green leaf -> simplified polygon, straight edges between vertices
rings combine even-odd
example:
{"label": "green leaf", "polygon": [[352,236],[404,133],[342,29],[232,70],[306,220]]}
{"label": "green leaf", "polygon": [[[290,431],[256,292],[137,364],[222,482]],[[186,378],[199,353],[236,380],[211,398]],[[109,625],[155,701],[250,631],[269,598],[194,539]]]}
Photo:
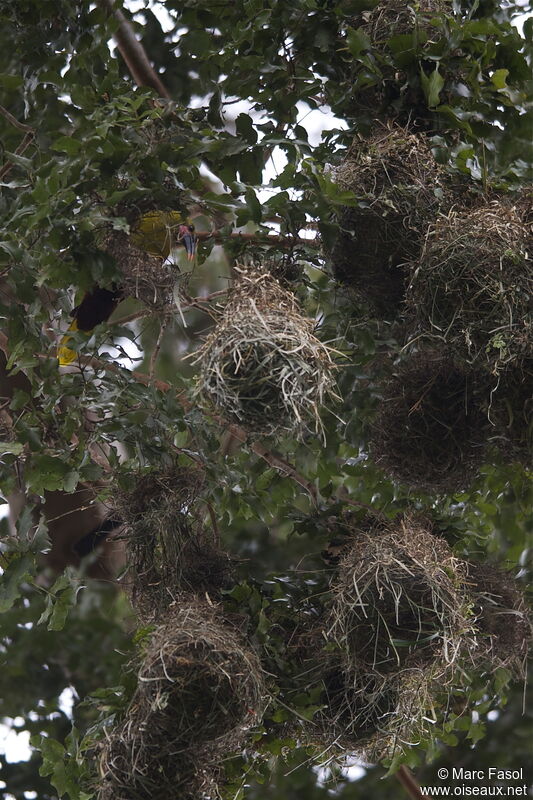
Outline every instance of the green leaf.
{"label": "green leaf", "polygon": [[83,766],[79,766],[73,755],[67,752],[61,743],[50,737],[40,735],[32,736],[30,741],[33,747],[41,751],[43,762],[39,770],[39,774],[44,777],[49,776],[52,784],[56,790],[60,798],[67,794],[69,800],[88,800],[92,796],[82,791],[80,783],[85,771]]}
{"label": "green leaf", "polygon": [[23,85],[23,80],[20,75],[16,75],[1,73],[0,76],[0,86],[6,89],[16,89]]}
{"label": "green leaf", "polygon": [[16,153],[6,151],[5,156],[7,160],[22,167],[26,169],[30,169],[32,167],[32,163],[31,159],[22,156]]}
{"label": "green leaf", "polygon": [[62,136],[55,141],[51,146],[51,149],[61,152],[65,152],[70,156],[77,155],[82,147],[82,142],[68,136]]}
{"label": "green leaf", "polygon": [[253,188],[248,186],[245,193],[245,197],[248,208],[250,211],[250,215],[252,220],[257,223],[260,223],[262,218],[262,210],[261,205]]}
{"label": "green leaf", "polygon": [[80,481],[80,477],[79,472],[74,470],[67,473],[63,481],[63,489],[68,493],[74,492],[77,486]]}
{"label": "green leaf", "polygon": [[23,451],[24,445],[19,442],[0,442],[0,455],[7,454],[20,455]]}
{"label": "green leaf", "polygon": [[509,69],[502,68],[497,70],[493,73],[491,77],[491,81],[497,89],[503,89],[507,88],[507,78],[509,74]]}
{"label": "green leaf", "polygon": [[348,27],[347,35],[346,39],[349,51],[353,56],[358,57],[363,52],[371,49],[371,41],[367,34],[361,29],[357,29]]}
{"label": "green leaf", "polygon": [[44,490],[55,491],[63,488],[65,477],[70,471],[69,466],[62,459],[45,454],[34,454],[26,472],[26,479],[29,487],[37,494],[43,494]]}
{"label": "green leaf", "polygon": [[434,108],[439,104],[440,92],[444,85],[444,80],[440,74],[438,64],[428,79],[422,67],[420,67],[420,76],[423,89],[429,108]]}
{"label": "green leaf", "polygon": [[78,591],[82,588],[79,584],[75,584],[67,573],[59,577],[55,582],[47,594],[47,602],[46,607],[38,621],[38,625],[48,622],[47,629],[51,631],[58,631],[63,629],[69,612],[75,604]]}
{"label": "green leaf", "polygon": [[0,578],[0,614],[11,608],[16,600],[21,596],[21,584],[31,578],[34,572],[34,560],[29,554],[10,554],[8,564]]}
{"label": "green leaf", "polygon": [[252,118],[248,114],[240,113],[235,120],[236,130],[240,137],[251,144],[257,143],[258,135],[254,127]]}

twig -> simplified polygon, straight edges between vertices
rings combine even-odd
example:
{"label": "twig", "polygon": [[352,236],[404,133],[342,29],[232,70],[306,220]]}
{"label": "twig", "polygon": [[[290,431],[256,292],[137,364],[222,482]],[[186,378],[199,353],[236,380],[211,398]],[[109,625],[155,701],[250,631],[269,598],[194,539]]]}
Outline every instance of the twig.
{"label": "twig", "polygon": [[168,324],[169,319],[168,315],[165,315],[160,324],[160,328],[157,340],[153,351],[150,358],[149,369],[149,376],[150,380],[153,380],[155,369],[156,363],[161,347],[163,336],[165,331]]}
{"label": "twig", "polygon": [[[147,307],[109,322],[108,323],[108,327],[119,327],[135,321],[143,319],[155,313],[153,309]],[[201,303],[209,303],[214,299],[225,296],[227,294],[227,290],[220,290],[207,295],[194,297],[193,297],[188,300],[188,302],[182,304],[182,308],[195,307],[201,308]]]}
{"label": "twig", "polygon": [[118,21],[118,27],[114,33],[114,37],[118,48],[134,80],[138,86],[147,86],[153,88],[160,97],[171,99],[170,95],[150,63],[143,47],[135,36],[132,26],[121,10],[115,7],[114,0],[98,0],[101,6]]}
{"label": "twig", "polygon": [[[33,129],[19,122],[4,108],[0,105],[0,113],[16,127],[21,130],[26,131],[24,138],[15,151],[14,155],[22,155],[34,138],[35,133]],[[11,170],[13,164],[8,153],[6,162],[0,170],[0,180]]]}
{"label": "twig", "polygon": [[318,505],[318,496],[316,488],[312,483],[299,473],[290,463],[268,451],[260,442],[254,442],[251,446],[251,450],[268,463],[272,467],[282,472],[305,489],[312,499],[315,505]]}
{"label": "twig", "polygon": [[421,791],[420,787],[413,775],[410,769],[407,766],[401,765],[395,775],[397,779],[406,791],[409,796],[415,800],[424,800],[424,796]]}
{"label": "twig", "polygon": [[215,544],[218,548],[220,545],[220,533],[218,527],[217,519],[212,505],[210,503],[206,503],[208,513],[210,518],[214,536]]}
{"label": "twig", "polygon": [[199,240],[206,240],[213,239],[217,243],[226,243],[230,240],[238,239],[244,242],[248,241],[271,245],[293,247],[298,244],[305,244],[314,247],[320,247],[320,242],[318,238],[310,239],[292,236],[283,236],[278,234],[248,233],[234,232],[228,235],[219,230],[209,231],[200,231],[196,235]]}
{"label": "twig", "polygon": [[[259,441],[250,445],[250,449],[272,467],[282,472],[305,489],[317,505],[318,500],[316,488],[313,484],[298,472],[292,464],[267,450]],[[121,375],[124,374],[124,369],[111,362],[106,362],[90,356],[79,356],[77,362],[80,367],[87,366]],[[138,382],[147,386],[153,386],[158,390],[165,393],[175,388],[170,384],[147,374],[136,371],[128,373]],[[243,429],[235,425],[229,425],[218,415],[210,413],[211,418],[216,422],[224,426],[234,438],[243,443],[248,440],[248,433]],[[176,394],[176,398],[186,412],[192,409],[192,405],[181,392]],[[49,356],[38,354],[38,359],[47,360]]]}
{"label": "twig", "polygon": [[139,320],[145,318],[153,313],[153,309],[147,307],[119,318],[108,323],[109,326],[122,326],[134,321]]}
{"label": "twig", "polygon": [[386,516],[382,512],[377,510],[371,506],[363,502],[352,499],[343,485],[336,491],[335,495],[338,499],[347,504],[352,506],[364,508],[366,509],[375,516],[379,517],[384,520],[386,520]]}
{"label": "twig", "polygon": [[25,133],[31,133],[33,136],[35,132],[32,127],[24,124],[19,121],[6,109],[0,104],[0,114],[6,118],[13,126]]}

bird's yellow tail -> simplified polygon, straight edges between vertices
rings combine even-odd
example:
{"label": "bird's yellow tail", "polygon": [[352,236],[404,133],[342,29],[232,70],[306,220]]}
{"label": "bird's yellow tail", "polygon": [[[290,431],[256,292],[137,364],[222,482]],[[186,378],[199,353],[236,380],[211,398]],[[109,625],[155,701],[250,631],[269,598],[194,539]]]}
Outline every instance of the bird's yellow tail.
{"label": "bird's yellow tail", "polygon": [[[59,362],[59,366],[69,366],[77,357],[77,352],[68,347],[68,342],[73,338],[67,332],[62,338],[58,346],[57,353],[57,357]],[[73,320],[69,326],[68,331],[78,331],[78,327],[77,320]]]}

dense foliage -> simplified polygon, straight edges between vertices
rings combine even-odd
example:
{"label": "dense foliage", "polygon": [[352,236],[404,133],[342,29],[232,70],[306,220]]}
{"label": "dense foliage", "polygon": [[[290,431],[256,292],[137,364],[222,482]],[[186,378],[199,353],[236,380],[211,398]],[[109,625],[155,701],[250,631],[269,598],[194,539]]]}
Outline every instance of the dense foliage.
{"label": "dense foliage", "polygon": [[[112,582],[89,578],[95,554],[56,575],[48,553],[52,526],[42,500],[59,491],[72,498],[81,483],[93,485],[100,500],[115,509],[140,475],[194,467],[202,472],[201,522],[233,560],[233,574],[216,587],[228,618],[239,618],[268,675],[269,705],[247,748],[224,762],[223,798],[325,798],[330,795],[315,771],[326,702],[321,674],[302,679],[300,645],[321,630],[347,529],[373,514],[392,523],[412,509],[429,518],[459,559],[495,563],[527,587],[532,571],[527,559],[533,531],[530,449],[516,446],[499,431],[484,433],[483,463],[459,476],[459,488],[394,481],[369,453],[387,385],[402,359],[409,315],[388,306],[383,313],[333,277],[327,256],[346,233],[346,219],[364,219],[365,201],[334,177],[353,141],[393,123],[423,138],[446,177],[474,206],[499,197],[522,198],[533,160],[530,72],[532,19],[525,21],[523,36],[513,22],[523,9],[490,0],[412,4],[366,0],[192,0],[155,2],[127,16],[172,99],[159,102],[153,89],[137,86],[111,39],[119,24],[105,5],[63,0],[0,0],[1,157],[0,318],[6,364],[0,379],[0,462],[3,499],[22,492],[23,504],[14,530],[2,519],[0,606],[0,718],[32,736],[33,758],[13,764],[0,755],[0,780],[7,797],[83,800],[95,797],[93,750],[135,695],[136,675],[130,658],[149,636],[149,626],[138,626],[126,597]],[[275,430],[276,418],[265,419],[266,438],[251,437],[199,402],[196,355],[220,312],[236,263],[266,264],[316,324],[315,334],[332,348],[339,399],[331,391],[316,434]],[[402,797],[403,788],[388,771],[409,764],[420,783],[435,783],[436,768],[458,762],[471,768],[526,766],[532,712],[522,713],[523,684],[504,666],[465,673],[459,694],[435,709],[436,724],[413,746],[366,770],[354,783],[334,765],[339,797]],[[97,325],[93,338],[71,337],[82,357],[80,369],[59,372],[56,351],[74,305],[95,285],[112,288],[131,278],[105,243],[109,234],[130,234],[133,212],[156,208],[192,216],[200,238],[193,270],[181,254],[173,267],[171,302],[147,302],[151,288],[123,300],[108,324]],[[303,121],[310,110],[320,110],[332,125],[314,145]],[[265,186],[271,153],[284,165]],[[68,689],[75,699],[70,719],[63,702]]]}

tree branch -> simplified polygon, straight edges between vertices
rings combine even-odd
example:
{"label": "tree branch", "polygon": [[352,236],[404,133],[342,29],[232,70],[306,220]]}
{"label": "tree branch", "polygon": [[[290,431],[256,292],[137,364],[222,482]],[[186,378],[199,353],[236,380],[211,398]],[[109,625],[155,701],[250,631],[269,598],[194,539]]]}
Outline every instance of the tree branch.
{"label": "tree branch", "polygon": [[[33,128],[20,122],[6,109],[0,105],[0,114],[6,118],[11,125],[25,133],[24,138],[15,151],[15,155],[22,155],[34,138],[35,132]],[[0,180],[11,170],[13,163],[10,159],[8,153],[6,162],[0,170]]]}
{"label": "tree branch", "polygon": [[424,800],[424,796],[421,791],[420,787],[413,775],[410,769],[406,766],[402,765],[395,774],[397,779],[406,791],[409,796],[414,800]]}
{"label": "tree branch", "polygon": [[25,133],[34,135],[35,132],[33,128],[20,122],[6,109],[0,105],[0,114],[6,118],[13,126]]}
{"label": "tree branch", "polygon": [[275,246],[280,246],[293,247],[297,244],[305,244],[315,248],[320,246],[320,240],[317,238],[312,239],[290,236],[283,236],[278,234],[233,232],[229,234],[218,230],[212,231],[201,231],[196,233],[198,240],[206,240],[213,239],[217,244],[222,243],[226,243],[230,240],[241,240],[244,242],[255,242]]}
{"label": "tree branch", "polygon": [[99,0],[100,6],[116,19],[118,23],[118,29],[113,33],[118,48],[134,80],[138,86],[147,86],[153,88],[160,97],[171,99],[170,95],[150,63],[143,47],[137,39],[130,23],[126,18],[121,10],[115,7],[114,0]]}
{"label": "tree branch", "polygon": [[[250,445],[250,449],[272,467],[282,472],[305,489],[316,504],[317,500],[317,492],[313,484],[298,472],[294,466],[280,457],[270,452],[259,442],[255,442]],[[123,374],[124,369],[111,362],[105,362],[91,356],[79,356],[76,364],[81,367],[88,366],[117,374]],[[137,371],[129,372],[137,382],[147,386],[153,386],[158,390],[165,393],[174,389],[172,385],[166,382]],[[221,417],[213,413],[208,414],[216,422],[224,426],[233,437],[242,443],[248,441],[248,432],[236,425],[229,424]],[[193,406],[182,393],[177,393],[176,398],[182,406],[185,411],[189,411]],[[48,359],[50,357],[39,353],[38,357],[42,360]]]}

